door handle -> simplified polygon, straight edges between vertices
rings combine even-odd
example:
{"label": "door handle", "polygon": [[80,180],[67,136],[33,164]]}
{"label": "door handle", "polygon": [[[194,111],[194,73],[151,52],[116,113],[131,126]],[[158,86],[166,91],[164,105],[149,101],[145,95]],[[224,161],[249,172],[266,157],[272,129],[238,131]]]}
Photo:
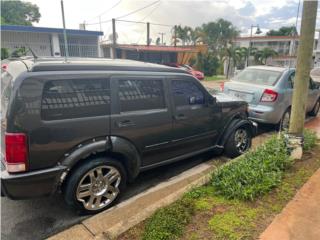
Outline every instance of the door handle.
{"label": "door handle", "polygon": [[177,120],[184,120],[188,118],[183,114],[179,114],[175,116],[174,119]]}
{"label": "door handle", "polygon": [[130,120],[122,120],[124,121],[119,121],[117,124],[117,125],[119,128],[128,127],[135,126],[136,124]]}

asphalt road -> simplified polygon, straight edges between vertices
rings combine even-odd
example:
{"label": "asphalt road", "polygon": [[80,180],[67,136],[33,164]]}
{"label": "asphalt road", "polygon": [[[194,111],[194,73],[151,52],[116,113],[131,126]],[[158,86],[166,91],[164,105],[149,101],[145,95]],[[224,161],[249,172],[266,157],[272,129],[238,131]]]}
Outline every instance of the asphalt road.
{"label": "asphalt road", "polygon": [[[1,198],[1,240],[15,240],[19,239],[28,240],[32,240],[43,239],[78,223],[85,218],[90,216],[79,216],[67,207],[61,195],[59,194],[47,198],[27,200],[14,201],[7,198]],[[212,153],[207,153],[177,163],[162,167],[142,173],[136,180],[135,182],[129,185],[126,192],[121,199],[122,201],[174,176],[202,162],[210,159],[213,157]]]}
{"label": "asphalt road", "polygon": [[[38,199],[13,201],[7,198],[1,198],[1,240],[32,240],[43,239],[61,231],[80,222],[90,216],[79,216],[67,207],[61,195],[59,194],[51,197]],[[215,157],[212,153],[206,153],[182,161],[177,163],[165,166],[145,172],[139,175],[135,182],[129,185],[126,192],[123,196],[120,201],[127,199],[178,174],[193,167],[198,164]],[[259,130],[260,133],[267,132],[271,130],[267,125]]]}

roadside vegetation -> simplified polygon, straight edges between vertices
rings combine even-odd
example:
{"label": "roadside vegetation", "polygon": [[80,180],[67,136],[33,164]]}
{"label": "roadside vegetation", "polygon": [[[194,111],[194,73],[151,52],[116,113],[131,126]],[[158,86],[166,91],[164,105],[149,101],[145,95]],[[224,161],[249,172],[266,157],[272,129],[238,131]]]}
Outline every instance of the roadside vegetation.
{"label": "roadside vegetation", "polygon": [[223,75],[215,75],[211,76],[206,76],[204,80],[207,81],[217,81],[224,80],[227,78]]}
{"label": "roadside vegetation", "polygon": [[320,159],[316,156],[320,155],[320,146],[315,147],[317,141],[315,133],[305,129],[304,149],[306,151],[302,160],[295,162],[291,160],[285,146],[285,140],[283,136],[273,136],[262,145],[244,155],[221,166],[212,175],[211,181],[206,186],[198,187],[187,193],[178,201],[166,207],[160,209],[147,220],[118,238],[122,240],[127,239],[161,240],[180,239],[198,240],[203,239],[231,240],[246,239],[256,239],[259,235],[272,220],[275,215],[280,212],[289,200],[294,196],[296,192],[320,166]]}

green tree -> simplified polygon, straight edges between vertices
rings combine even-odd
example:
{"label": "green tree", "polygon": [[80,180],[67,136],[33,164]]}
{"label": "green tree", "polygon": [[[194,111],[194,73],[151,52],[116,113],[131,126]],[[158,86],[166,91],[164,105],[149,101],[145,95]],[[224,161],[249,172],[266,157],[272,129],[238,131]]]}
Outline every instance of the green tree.
{"label": "green tree", "polygon": [[227,78],[228,78],[230,74],[231,66],[236,67],[241,60],[241,48],[236,48],[232,45],[228,47],[222,49],[222,53],[219,55],[222,55],[222,63],[225,63],[227,60]]}
{"label": "green tree", "polygon": [[1,60],[6,59],[9,57],[9,50],[6,48],[1,48]]}
{"label": "green tree", "polygon": [[238,36],[239,32],[235,26],[230,22],[226,20],[222,19],[218,19],[218,20],[214,22],[210,22],[202,25],[202,30],[204,34],[204,42],[206,42],[211,50],[216,54],[221,53],[221,50],[227,47],[228,44],[232,42],[232,40]]}
{"label": "green tree", "polygon": [[38,6],[29,2],[23,2],[18,0],[12,1],[7,1],[1,0],[1,24],[4,25],[22,25],[31,26],[33,22],[39,22],[39,20],[41,16]]}
{"label": "green tree", "polygon": [[273,57],[278,55],[278,53],[274,50],[270,48],[265,48],[261,50],[257,50],[254,54],[254,58],[257,63],[262,64],[266,64],[268,58]]}
{"label": "green tree", "polygon": [[219,59],[211,53],[208,53],[204,54],[199,52],[197,55],[197,58],[195,64],[196,69],[197,69],[200,71],[204,72],[205,76],[209,76],[216,75],[217,73],[217,71],[220,65],[219,63]]}
{"label": "green tree", "polygon": [[276,30],[270,30],[268,33],[267,31],[267,36],[290,36],[297,35],[297,31],[295,26],[291,26],[287,27],[281,27],[280,29]]}

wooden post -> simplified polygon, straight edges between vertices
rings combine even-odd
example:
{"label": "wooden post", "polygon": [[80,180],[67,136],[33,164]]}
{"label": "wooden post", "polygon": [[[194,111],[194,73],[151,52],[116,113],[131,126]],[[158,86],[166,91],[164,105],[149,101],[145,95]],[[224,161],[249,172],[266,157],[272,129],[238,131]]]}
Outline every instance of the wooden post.
{"label": "wooden post", "polygon": [[296,151],[294,158],[301,158],[302,154],[302,143],[306,108],[309,85],[311,62],[312,58],[312,54],[314,43],[315,26],[316,22],[317,10],[318,1],[314,1],[304,0],[300,33],[300,40],[298,50],[297,63],[292,101],[291,117],[290,121],[289,132],[289,144],[291,143],[294,152]]}

